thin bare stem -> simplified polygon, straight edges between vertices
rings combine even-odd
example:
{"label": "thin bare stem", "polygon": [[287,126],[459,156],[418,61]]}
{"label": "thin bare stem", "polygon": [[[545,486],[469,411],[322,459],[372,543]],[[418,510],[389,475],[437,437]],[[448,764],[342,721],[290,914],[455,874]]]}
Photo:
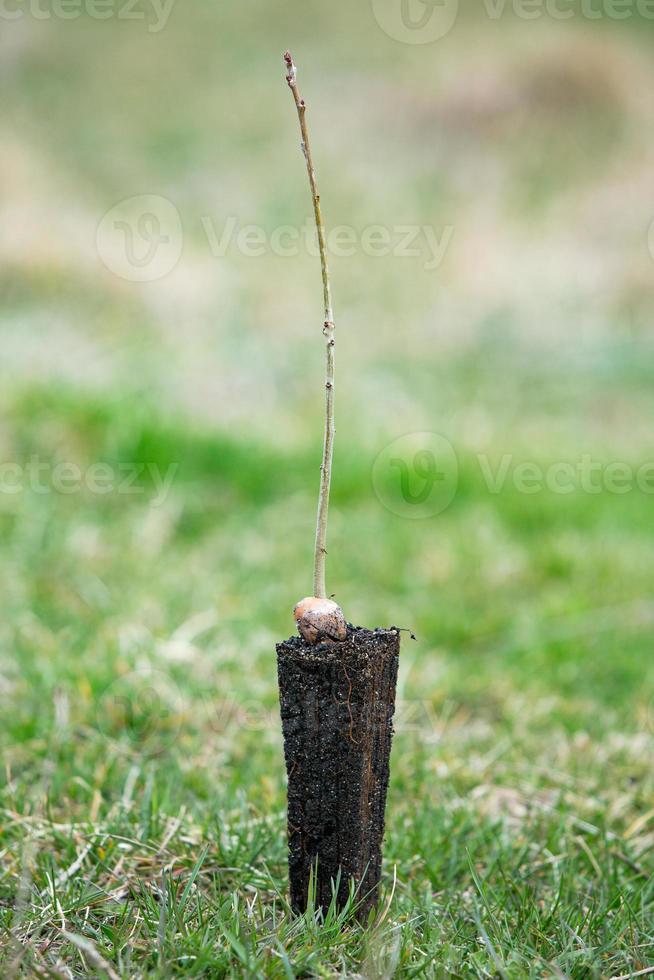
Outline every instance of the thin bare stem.
{"label": "thin bare stem", "polygon": [[302,140],[301,145],[306,162],[313,203],[319,246],[322,274],[324,306],[323,334],[326,340],[325,385],[325,423],[323,453],[315,539],[313,594],[317,597],[326,598],[325,572],[328,513],[334,438],[334,361],[335,333],[330,282],[326,250],[325,234],[316,179],[306,121],[306,105],[299,92],[297,84],[297,70],[290,53],[286,51],[284,58],[287,73],[286,79],[294,99],[299,119]]}

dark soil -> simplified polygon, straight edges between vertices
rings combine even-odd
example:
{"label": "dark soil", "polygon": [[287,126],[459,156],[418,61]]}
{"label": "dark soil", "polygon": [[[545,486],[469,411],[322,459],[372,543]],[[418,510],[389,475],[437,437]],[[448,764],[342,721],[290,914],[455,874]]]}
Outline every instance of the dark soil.
{"label": "dark soil", "polygon": [[348,625],[348,638],[341,642],[322,642],[313,647],[297,635],[277,645],[278,672],[288,791],[289,872],[292,908],[299,913],[306,909],[311,868],[316,869],[316,905],[326,911],[338,880],[337,905],[346,903],[351,881],[356,885],[360,917],[365,918],[376,901],[381,868],[381,856],[400,642],[400,633],[395,628],[370,630]]}

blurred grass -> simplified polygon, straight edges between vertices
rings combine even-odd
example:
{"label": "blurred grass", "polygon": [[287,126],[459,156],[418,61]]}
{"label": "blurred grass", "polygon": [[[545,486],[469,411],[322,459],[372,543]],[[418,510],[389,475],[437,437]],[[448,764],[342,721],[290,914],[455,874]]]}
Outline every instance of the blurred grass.
{"label": "blurred grass", "polygon": [[[126,399],[98,399],[52,388],[26,390],[5,410],[17,459],[65,458],[80,465],[179,464],[171,493],[159,508],[147,483],[141,496],[30,493],[2,499],[3,575],[7,613],[0,631],[3,651],[3,750],[8,762],[3,841],[12,854],[2,886],[14,935],[24,936],[23,964],[47,963],[30,945],[45,929],[61,956],[78,956],[75,944],[63,945],[44,897],[31,904],[36,919],[19,920],[9,911],[20,866],[45,887],[84,854],[84,873],[62,881],[64,916],[88,937],[127,974],[157,968],[147,926],[169,887],[172,908],[203,840],[210,855],[194,908],[166,926],[166,969],[218,976],[226,967],[277,974],[269,937],[269,901],[283,886],[283,790],[274,675],[273,642],[288,631],[287,597],[305,592],[316,452],[282,453],[160,418],[152,407]],[[389,816],[388,860],[397,865],[402,890],[395,900],[396,926],[383,942],[401,943],[408,973],[426,955],[453,970],[482,971],[486,957],[473,954],[479,909],[486,901],[505,954],[514,950],[513,976],[526,975],[527,961],[573,963],[563,943],[576,889],[586,888],[590,916],[576,925],[593,946],[582,967],[594,970],[603,944],[611,966],[635,962],[634,935],[646,941],[649,902],[649,832],[652,669],[649,663],[653,603],[642,587],[651,577],[651,549],[634,530],[648,519],[648,498],[638,494],[528,498],[511,490],[489,500],[473,458],[461,460],[460,491],[451,507],[431,523],[385,517],[370,488],[370,460],[353,447],[340,453],[332,572],[356,620],[387,623],[389,614],[418,631],[419,643],[405,642]],[[295,967],[366,959],[355,938],[321,931],[318,952],[304,934],[294,937],[284,911],[274,930]],[[260,894],[261,925],[222,897],[233,889],[244,898]],[[228,943],[233,928],[245,928],[252,947],[243,964]],[[561,914],[544,924],[535,910],[561,892]],[[129,908],[138,909],[138,949],[128,939]],[[629,917],[609,925],[616,901]],[[554,847],[550,857],[539,872],[537,854]],[[514,916],[527,917],[517,937]],[[614,944],[628,923],[631,937]],[[197,960],[179,962],[180,948]]]}
{"label": "blurred grass", "polygon": [[[511,481],[496,495],[484,483],[478,457],[549,464],[582,458],[639,465],[653,459],[652,259],[647,246],[654,153],[650,24],[642,22],[492,19],[466,4],[449,36],[425,48],[397,44],[379,29],[368,6],[307,3],[175,5],[165,30],[151,35],[141,22],[23,19],[2,27],[0,61],[7,112],[0,124],[0,445],[2,462],[137,468],[136,493],[1,493],[0,743],[5,762],[0,827],[0,951],[7,976],[347,976],[610,977],[646,968],[652,958],[653,571],[650,495],[519,493]],[[362,252],[333,262],[338,330],[338,423],[328,579],[352,622],[411,627],[419,642],[404,637],[386,852],[386,895],[398,878],[387,918],[367,933],[343,919],[292,921],[286,905],[283,771],[275,683],[274,642],[290,631],[290,607],[308,590],[321,429],[320,273],[311,255],[212,256],[202,222],[302,226],[311,209],[279,55],[289,45],[298,61],[310,110],[324,208],[329,224],[453,227],[452,242],[437,270],[425,269],[425,256],[375,258]],[[182,215],[184,250],[176,270],[155,283],[128,283],[104,268],[94,245],[98,223],[117,200],[143,193],[167,196]],[[380,450],[407,431],[439,431],[453,443],[459,462],[458,489],[450,508],[431,520],[407,521],[386,511],[373,492],[371,468]],[[162,503],[148,466],[175,476]]]}

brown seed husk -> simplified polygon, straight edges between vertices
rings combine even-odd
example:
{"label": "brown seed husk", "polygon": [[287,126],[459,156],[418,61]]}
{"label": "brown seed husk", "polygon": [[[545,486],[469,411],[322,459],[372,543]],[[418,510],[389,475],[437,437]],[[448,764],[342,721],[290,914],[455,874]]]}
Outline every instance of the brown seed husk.
{"label": "brown seed husk", "polygon": [[324,639],[336,641],[344,641],[347,635],[347,628],[345,618],[341,609],[333,600],[314,597],[306,597],[294,606],[294,616],[297,622],[300,635],[309,643],[313,645]]}

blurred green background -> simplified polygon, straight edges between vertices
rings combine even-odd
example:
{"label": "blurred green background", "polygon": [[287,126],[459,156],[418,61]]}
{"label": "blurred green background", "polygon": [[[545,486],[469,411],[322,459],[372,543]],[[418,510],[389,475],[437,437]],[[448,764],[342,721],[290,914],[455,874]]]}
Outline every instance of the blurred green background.
{"label": "blurred green background", "polygon": [[[611,976],[651,963],[652,725],[654,372],[652,319],[654,119],[651,19],[616,16],[608,4],[569,8],[449,3],[450,30],[423,44],[401,21],[400,0],[358,4],[174,2],[170,7],[116,3],[101,21],[90,1],[65,8],[5,5],[0,42],[1,459],[0,737],[4,759],[0,892],[10,970],[34,976],[68,963],[82,975],[243,975],[314,975]],[[337,428],[327,582],[353,623],[410,626],[419,641],[405,639],[385,857],[399,880],[382,939],[371,953],[361,933],[298,931],[284,911],[284,774],[277,718],[275,642],[291,632],[291,607],[309,590],[322,429],[322,316],[319,262],[304,239],[311,206],[293,106],[283,78],[282,52],[289,47],[299,67],[327,227],[345,226],[353,246],[331,257],[337,331]],[[437,433],[453,450],[442,462],[454,495],[417,514],[402,500],[387,446],[409,433]],[[133,484],[92,493],[85,477],[100,462]],[[552,479],[528,493],[514,474],[526,462]],[[573,466],[572,492],[558,492],[551,473],[563,463]],[[83,477],[65,493],[51,481],[64,463]],[[414,491],[417,440],[403,445]],[[588,457],[595,467],[591,489],[578,474]],[[496,493],[488,485],[505,460],[507,477]]]}

